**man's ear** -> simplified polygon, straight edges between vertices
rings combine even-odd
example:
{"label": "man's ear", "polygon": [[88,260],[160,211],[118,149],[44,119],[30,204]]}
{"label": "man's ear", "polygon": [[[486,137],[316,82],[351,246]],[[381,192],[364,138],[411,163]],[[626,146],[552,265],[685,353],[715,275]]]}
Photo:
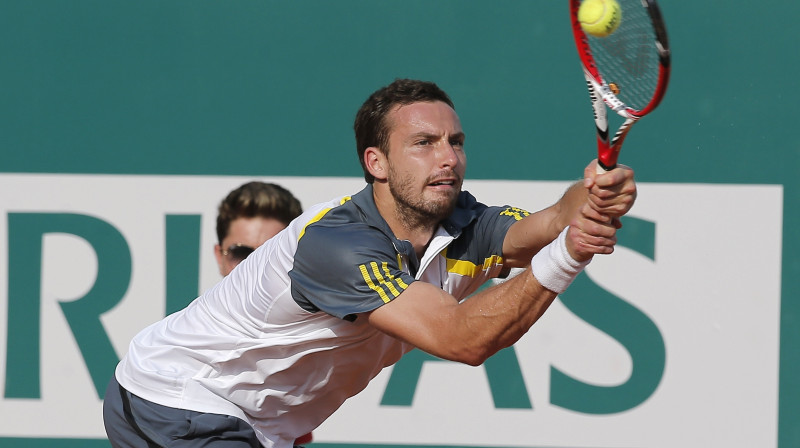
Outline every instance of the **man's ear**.
{"label": "man's ear", "polygon": [[369,147],[365,149],[364,158],[365,165],[370,174],[377,180],[386,180],[388,176],[388,160],[385,154],[377,147]]}

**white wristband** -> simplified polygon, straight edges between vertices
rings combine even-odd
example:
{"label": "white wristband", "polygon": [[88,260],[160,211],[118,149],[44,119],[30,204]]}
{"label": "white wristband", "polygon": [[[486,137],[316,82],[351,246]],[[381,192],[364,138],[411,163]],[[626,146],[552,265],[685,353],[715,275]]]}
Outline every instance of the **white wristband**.
{"label": "white wristband", "polygon": [[559,294],[563,293],[575,278],[589,263],[592,259],[581,262],[574,260],[569,253],[566,246],[566,237],[569,226],[561,232],[557,238],[534,255],[531,261],[531,272],[541,285],[550,290]]}

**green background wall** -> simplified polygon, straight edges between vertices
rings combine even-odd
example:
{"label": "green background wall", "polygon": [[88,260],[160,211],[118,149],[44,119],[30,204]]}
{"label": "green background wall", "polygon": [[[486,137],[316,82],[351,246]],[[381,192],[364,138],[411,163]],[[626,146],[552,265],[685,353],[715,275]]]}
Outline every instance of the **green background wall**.
{"label": "green background wall", "polygon": [[[566,1],[524,0],[476,1],[467,0],[209,1],[1,1],[0,8],[0,173],[64,173],[360,176],[351,129],[354,112],[370,92],[399,76],[434,80],[453,96],[466,132],[471,177],[480,179],[573,179],[594,153],[594,137],[588,101],[570,33]],[[795,122],[800,94],[793,72],[800,68],[794,30],[800,3],[781,0],[713,2],[662,0],[673,49],[673,78],[665,101],[655,113],[638,124],[628,139],[621,161],[634,167],[641,182],[782,184],[784,188],[784,224],[779,445],[784,448],[800,445],[800,323],[800,255],[800,140]],[[740,226],[744,263],[747,245],[758,244],[758,235],[749,235],[746,222],[721,222],[720,226]],[[35,443],[6,439],[2,446],[41,446]],[[70,442],[54,442],[47,446],[67,446]]]}

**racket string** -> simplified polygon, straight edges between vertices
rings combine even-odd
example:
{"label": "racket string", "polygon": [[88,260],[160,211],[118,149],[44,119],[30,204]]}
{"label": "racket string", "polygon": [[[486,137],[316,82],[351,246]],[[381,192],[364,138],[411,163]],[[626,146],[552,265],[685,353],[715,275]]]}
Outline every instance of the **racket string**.
{"label": "racket string", "polygon": [[657,88],[659,72],[659,58],[655,35],[649,14],[640,0],[618,0],[622,13],[621,25],[614,33],[606,37],[586,36],[598,71],[601,77],[621,101],[631,108],[641,111],[649,102]]}

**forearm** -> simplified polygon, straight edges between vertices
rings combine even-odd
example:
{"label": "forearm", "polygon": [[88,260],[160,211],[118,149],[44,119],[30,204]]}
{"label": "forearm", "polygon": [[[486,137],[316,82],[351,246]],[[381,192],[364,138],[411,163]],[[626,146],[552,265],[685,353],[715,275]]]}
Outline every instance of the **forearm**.
{"label": "forearm", "polygon": [[[477,309],[465,307],[464,312],[470,316],[477,317],[476,323],[488,325],[476,327],[497,330],[496,334],[490,334],[489,339],[483,341],[474,337],[469,339],[483,345],[483,356],[490,356],[498,350],[511,345],[527,332],[551,304],[555,296],[565,291],[579,273],[589,264],[591,257],[583,258],[585,254],[581,254],[583,261],[575,260],[568,249],[568,234],[571,230],[565,229],[555,240],[546,246],[533,257],[529,269],[501,285],[488,289],[464,303],[464,305],[475,305]],[[497,324],[498,328],[491,328],[490,323]],[[495,303],[500,311],[495,313]],[[485,316],[489,318],[489,322],[484,321]],[[510,311],[511,316],[504,315]]]}
{"label": "forearm", "polygon": [[487,288],[460,303],[451,295],[433,285],[423,282],[414,282],[396,299],[365,315],[372,326],[391,336],[409,343],[426,352],[440,358],[472,365],[479,365],[496,352],[513,344],[534,324],[552,302],[556,295],[539,284],[530,271],[530,269],[501,284]]}
{"label": "forearm", "polygon": [[461,344],[454,342],[462,351],[453,353],[453,357],[459,357],[461,361],[473,365],[478,365],[501,349],[511,346],[524,336],[545,312],[556,298],[556,293],[544,288],[527,268],[525,271],[503,283],[483,290],[460,304],[459,311],[463,324],[461,331]]}
{"label": "forearm", "polygon": [[548,308],[557,294],[562,292],[589,261],[579,262],[569,257],[566,248],[567,240],[566,233],[547,246],[531,261],[532,267],[503,283],[486,289],[459,303],[454,297],[429,283],[416,282],[411,285],[395,300],[375,310],[368,315],[369,322],[381,331],[412,344],[424,351],[441,358],[473,365],[480,364],[499,350],[513,344],[523,336]]}

